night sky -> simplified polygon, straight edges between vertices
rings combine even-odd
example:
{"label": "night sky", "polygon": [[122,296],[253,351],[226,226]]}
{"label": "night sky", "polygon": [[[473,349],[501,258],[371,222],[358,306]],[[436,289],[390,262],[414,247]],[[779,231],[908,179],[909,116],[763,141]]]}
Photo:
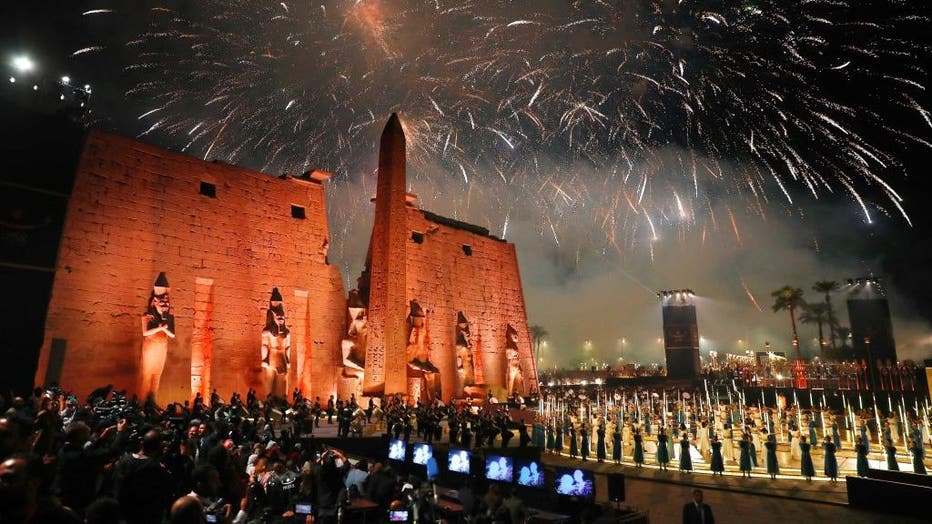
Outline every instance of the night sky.
{"label": "night sky", "polygon": [[[545,368],[590,357],[613,363],[623,349],[626,360],[659,361],[662,356],[658,289],[695,289],[703,348],[735,352],[764,346],[787,351],[791,336],[786,312],[772,313],[770,292],[786,284],[804,288],[810,301],[822,299],[809,289],[816,280],[844,280],[873,273],[886,281],[900,358],[932,358],[932,293],[928,164],[932,143],[926,63],[930,63],[929,2],[880,0],[796,4],[782,1],[455,2],[444,0],[345,1],[325,2],[43,0],[6,6],[0,43],[4,76],[20,77],[1,86],[6,95],[70,75],[72,83],[92,85],[90,125],[203,158],[217,159],[274,174],[318,167],[334,172],[328,193],[333,262],[340,265],[348,289],[361,271],[371,226],[378,134],[392,111],[401,113],[409,143],[409,182],[424,209],[480,225],[517,245],[530,324],[539,324],[551,334],[543,356]],[[11,59],[28,53],[37,69],[25,75],[13,71]],[[816,326],[801,324],[800,336],[811,355]]]}

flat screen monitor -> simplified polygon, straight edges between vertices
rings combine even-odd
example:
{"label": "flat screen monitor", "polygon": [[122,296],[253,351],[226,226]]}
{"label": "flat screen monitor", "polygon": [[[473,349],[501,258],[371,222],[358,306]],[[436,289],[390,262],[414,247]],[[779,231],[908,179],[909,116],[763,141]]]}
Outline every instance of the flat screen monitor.
{"label": "flat screen monitor", "polygon": [[508,482],[513,482],[513,458],[496,455],[486,455],[486,479],[491,481]]}
{"label": "flat screen monitor", "polygon": [[572,468],[556,468],[555,475],[555,492],[559,495],[589,498],[594,497],[594,474],[587,470]]}
{"label": "flat screen monitor", "polygon": [[470,473],[471,453],[466,450],[454,448],[450,448],[448,455],[448,471],[457,473],[468,474]]}
{"label": "flat screen monitor", "polygon": [[516,459],[515,468],[517,472],[517,477],[516,481],[520,486],[539,488],[544,487],[544,470],[540,462],[528,459]]}
{"label": "flat screen monitor", "polygon": [[408,522],[408,514],[409,514],[408,510],[389,510],[389,522]]}
{"label": "flat screen monitor", "polygon": [[432,445],[423,443],[417,443],[413,445],[413,452],[412,463],[420,465],[427,465],[428,460],[433,456],[432,451]]}
{"label": "flat screen monitor", "polygon": [[389,445],[388,458],[392,460],[401,461],[405,461],[406,455],[406,445],[404,440],[398,439],[391,439]]}

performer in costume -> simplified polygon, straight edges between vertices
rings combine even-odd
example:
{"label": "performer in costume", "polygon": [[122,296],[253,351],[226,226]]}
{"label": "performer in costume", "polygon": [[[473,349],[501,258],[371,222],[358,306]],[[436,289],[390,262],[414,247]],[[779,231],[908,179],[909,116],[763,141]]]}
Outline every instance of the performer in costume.
{"label": "performer in costume", "polygon": [[717,474],[722,475],[724,471],[724,463],[721,451],[722,447],[722,443],[718,440],[717,436],[713,436],[710,446],[711,446],[711,459],[710,468],[714,475]]}
{"label": "performer in costume", "polygon": [[680,442],[680,447],[679,470],[687,472],[691,472],[692,468],[692,465],[690,453],[690,445],[688,435],[688,433],[684,433]]}
{"label": "performer in costume", "polygon": [[637,468],[642,467],[644,462],[644,453],[643,446],[642,437],[639,431],[634,431],[633,439],[634,443],[633,460]]}
{"label": "performer in costume", "polygon": [[752,468],[751,455],[751,443],[749,434],[745,434],[739,444],[740,452],[739,465],[739,469],[742,473],[742,477],[750,477],[750,473]]}
{"label": "performer in costume", "polygon": [[800,439],[799,445],[801,452],[801,474],[805,477],[807,481],[811,481],[811,479],[815,474],[815,470],[810,451],[811,451],[811,444],[808,443],[805,436],[801,436]]}
{"label": "performer in costume", "polygon": [[623,455],[622,433],[617,423],[615,426],[615,430],[612,437],[612,452],[613,460],[615,464],[621,464]]}
{"label": "performer in costume", "polygon": [[859,477],[866,477],[868,473],[869,465],[867,454],[867,449],[859,435],[856,440],[855,450],[857,454],[857,473]]}
{"label": "performer in costume", "polygon": [[660,427],[658,431],[657,442],[657,447],[656,458],[661,470],[667,471],[669,460],[669,451],[667,446],[668,438],[663,427]]}
{"label": "performer in costume", "polygon": [[887,467],[889,471],[899,471],[899,467],[896,458],[896,448],[892,441],[888,440],[885,445],[886,454],[887,462]]}
{"label": "performer in costume", "polygon": [[915,473],[925,475],[926,473],[926,469],[923,460],[923,450],[917,441],[910,441],[908,447],[912,455],[912,460],[913,468]]}
{"label": "performer in costume", "polygon": [[606,433],[605,427],[603,423],[600,423],[597,429],[597,439],[596,450],[597,462],[600,463],[604,462],[607,454],[606,449],[605,433]]}
{"label": "performer in costume", "polygon": [[824,453],[824,474],[831,479],[832,482],[837,482],[838,470],[838,466],[835,451],[835,447],[831,440],[831,437],[826,436],[822,445]]}
{"label": "performer in costume", "polygon": [[779,467],[776,450],[777,444],[775,435],[769,434],[766,443],[765,441],[766,455],[766,462],[767,470],[770,475],[771,479],[775,479],[777,474],[779,474]]}

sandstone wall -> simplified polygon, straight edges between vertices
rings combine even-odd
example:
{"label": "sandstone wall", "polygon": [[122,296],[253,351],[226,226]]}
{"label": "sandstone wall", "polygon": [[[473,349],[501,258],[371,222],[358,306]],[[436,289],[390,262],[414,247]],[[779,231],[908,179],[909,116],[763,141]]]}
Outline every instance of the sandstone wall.
{"label": "sandstone wall", "polygon": [[493,392],[501,397],[505,380],[506,325],[511,324],[518,331],[518,345],[525,386],[524,395],[533,386],[536,390],[537,379],[517,258],[514,245],[486,235],[431,220],[420,209],[409,207],[407,222],[410,232],[423,234],[423,243],[417,243],[408,237],[406,274],[408,299],[416,299],[427,312],[430,359],[441,371],[444,400],[453,397],[456,375],[455,329],[458,310],[462,311],[469,321],[473,345],[481,349],[482,370],[477,370],[477,377],[482,376]]}
{"label": "sandstone wall", "polygon": [[[36,382],[45,383],[52,345],[65,348],[60,383],[82,395],[107,382],[134,392],[142,338],[140,320],[157,274],[164,270],[169,278],[177,338],[170,344],[158,400],[187,399],[192,393],[192,368],[201,369],[202,383],[194,389],[216,387],[223,396],[255,386],[262,393],[259,378],[261,333],[272,286],[281,290],[292,336],[292,384],[299,384],[305,393],[326,398],[336,392],[341,338],[345,324],[345,295],[339,269],[327,264],[328,228],[323,185],[319,180],[291,178],[282,179],[220,163],[205,162],[117,136],[92,131],[85,144],[67,214]],[[202,182],[215,185],[216,198],[200,195]],[[306,219],[292,217],[292,205],[304,207]]]}

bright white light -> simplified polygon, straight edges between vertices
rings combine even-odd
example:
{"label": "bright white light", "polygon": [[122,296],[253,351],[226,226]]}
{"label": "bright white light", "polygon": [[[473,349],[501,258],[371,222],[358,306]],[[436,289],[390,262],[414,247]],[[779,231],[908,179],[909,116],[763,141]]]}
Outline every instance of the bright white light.
{"label": "bright white light", "polygon": [[65,95],[63,94],[61,95],[60,96],[60,100],[65,100]]}
{"label": "bright white light", "polygon": [[13,58],[12,62],[12,66],[20,72],[24,73],[32,71],[34,69],[35,65],[31,59],[28,56],[22,55]]}
{"label": "bright white light", "polygon": [[85,84],[84,86],[84,90],[90,93],[91,87],[89,84]]}
{"label": "bright white light", "polygon": [[784,378],[782,374],[777,374],[776,377],[778,380],[783,380],[783,378]]}
{"label": "bright white light", "polygon": [[38,90],[38,86],[36,85],[34,85],[33,88],[34,91]]}
{"label": "bright white light", "polygon": [[69,76],[64,76],[61,78],[61,82],[65,84],[69,84],[71,80]]}
{"label": "bright white light", "polygon": [[11,83],[15,83],[16,81],[15,77],[10,76],[12,77],[9,78],[9,82]]}

